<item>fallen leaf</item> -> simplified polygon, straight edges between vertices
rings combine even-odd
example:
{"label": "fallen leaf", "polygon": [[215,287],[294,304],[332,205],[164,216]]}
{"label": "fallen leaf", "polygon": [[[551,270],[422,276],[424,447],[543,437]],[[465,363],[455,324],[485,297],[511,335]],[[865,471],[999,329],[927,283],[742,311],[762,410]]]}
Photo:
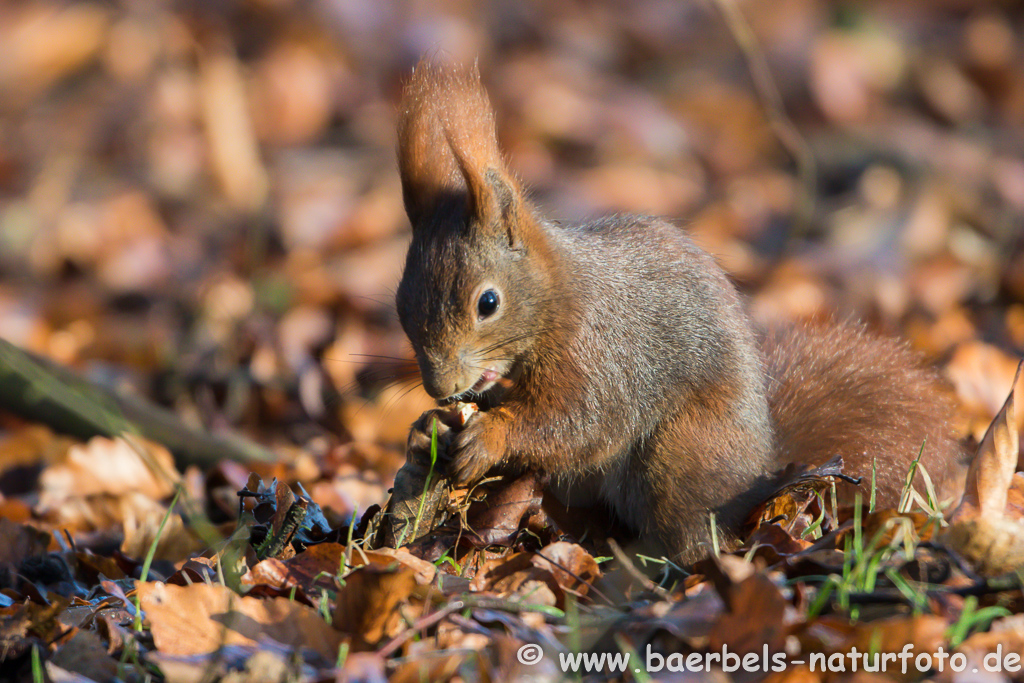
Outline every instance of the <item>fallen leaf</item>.
{"label": "fallen leaf", "polygon": [[430,562],[415,556],[404,548],[381,548],[371,551],[353,552],[349,564],[354,567],[369,563],[378,564],[382,566],[392,565],[396,561],[403,566],[414,571],[418,585],[429,585],[437,574],[437,567]]}
{"label": "fallen leaf", "polygon": [[25,6],[5,23],[5,39],[0,50],[0,88],[6,99],[15,96],[18,101],[28,101],[60,80],[74,73],[95,59],[103,46],[110,23],[110,12],[99,3],[82,3],[64,8],[46,3]]}
{"label": "fallen leaf", "polygon": [[140,494],[128,493],[120,498],[120,515],[124,537],[121,546],[121,552],[128,557],[144,558],[155,543],[155,558],[172,561],[188,556],[202,548],[203,543],[181,516],[173,510],[168,517],[168,510],[163,504]]}
{"label": "fallen leaf", "polygon": [[268,681],[295,681],[303,679],[303,670],[309,671],[309,664],[323,669],[324,661],[314,653],[309,656],[295,656],[294,650],[265,639],[259,646],[227,645],[214,652],[191,655],[172,655],[158,651],[147,653],[147,659],[159,667],[161,672],[169,683],[204,683],[214,679],[239,683],[264,683]]}
{"label": "fallen leaf", "polygon": [[971,463],[961,504],[951,513],[944,539],[962,555],[978,565],[980,571],[985,574],[1001,574],[1024,566],[1024,522],[1019,515],[1009,516],[1005,514],[1011,488],[1016,479],[1014,475],[1018,461],[1019,434],[1024,418],[1024,409],[1018,412],[1015,405],[1016,390],[1021,387],[1024,362],[1020,362],[1011,390],[1002,408],[993,420]]}
{"label": "fallen leaf", "polygon": [[249,111],[242,67],[230,49],[226,47],[205,55],[200,64],[200,89],[203,118],[210,154],[211,169],[228,201],[237,209],[243,211],[256,211],[264,204],[268,189],[268,177],[262,162]]}
{"label": "fallen leaf", "polygon": [[65,461],[47,467],[40,476],[41,489],[40,508],[45,511],[59,506],[64,500],[106,494],[115,495],[136,492],[156,500],[161,500],[171,495],[180,478],[175,469],[172,456],[166,448],[133,436],[131,442],[124,438],[111,439],[97,436],[89,440],[86,444],[71,446]]}
{"label": "fallen leaf", "polygon": [[580,546],[565,542],[556,542],[535,553],[521,552],[487,561],[477,571],[470,584],[470,590],[495,593],[502,597],[517,596],[524,602],[565,608],[565,592],[581,596],[588,592],[592,584],[601,574],[596,561]]}
{"label": "fallen leaf", "polygon": [[719,618],[709,633],[709,648],[713,651],[726,647],[737,654],[756,652],[761,654],[766,646],[769,653],[783,652],[788,630],[788,625],[794,621],[788,602],[766,573],[760,571],[752,564],[732,556],[708,559],[700,564],[700,568],[713,582],[726,607],[726,611]]}
{"label": "fallen leaf", "polygon": [[550,544],[536,552],[532,561],[534,565],[550,572],[563,590],[573,593],[579,597],[586,596],[593,584],[602,574],[596,560],[580,545],[562,541]]}
{"label": "fallen leaf", "polygon": [[178,586],[155,582],[140,583],[137,588],[143,612],[152,632],[157,649],[168,655],[192,655],[212,652],[226,645],[256,646],[264,637],[295,649],[306,647],[316,652],[329,661],[335,661],[343,636],[328,625],[314,609],[285,598],[261,599],[240,596],[224,586],[205,584]]}
{"label": "fallen leaf", "polygon": [[0,518],[0,564],[8,563],[16,566],[26,558],[35,557],[46,553],[50,542],[50,534],[30,526],[18,523],[4,518]]}
{"label": "fallen leaf", "polygon": [[91,631],[79,630],[72,638],[58,648],[51,660],[56,666],[95,681],[105,681],[115,679],[118,673],[118,662],[110,656],[97,634]]}
{"label": "fallen leaf", "polygon": [[356,569],[346,576],[344,585],[338,594],[333,620],[334,627],[351,638],[353,649],[359,651],[370,649],[386,637],[394,637],[403,628],[402,608],[410,599],[416,586],[416,576],[414,570],[401,565],[386,567],[371,563]]}
{"label": "fallen leaf", "polygon": [[251,586],[263,584],[285,589],[297,586],[308,592],[315,586],[332,590],[336,587],[335,578],[343,571],[345,546],[335,543],[324,543],[312,546],[292,557],[285,560],[270,558],[263,560],[250,569],[241,579],[243,585]]}
{"label": "fallen leaf", "polygon": [[[944,618],[932,615],[890,617],[868,622],[860,622],[849,627],[846,638],[835,648],[830,651],[834,654],[840,653],[846,656],[855,647],[861,653],[899,653],[907,644],[911,645],[915,656],[923,653],[932,655],[933,666],[938,662],[938,648],[947,644],[948,623]],[[900,669],[891,666],[887,671],[888,676],[904,680],[915,680],[921,676],[915,666],[909,666],[905,676]]]}
{"label": "fallen leaf", "polygon": [[1001,349],[979,341],[972,341],[959,345],[943,371],[952,383],[963,409],[971,418],[971,433],[981,440],[984,431],[1003,405],[1008,392],[1012,389],[1018,361]]}
{"label": "fallen leaf", "polygon": [[529,471],[512,480],[504,479],[489,485],[486,496],[481,500],[473,503],[467,513],[467,536],[479,546],[510,545],[519,532],[522,520],[529,514],[541,510],[544,488],[536,472]]}
{"label": "fallen leaf", "polygon": [[755,548],[755,557],[762,557],[769,567],[784,558],[799,553],[812,545],[811,541],[797,537],[784,529],[779,523],[767,524],[763,523],[747,538],[746,545]]}

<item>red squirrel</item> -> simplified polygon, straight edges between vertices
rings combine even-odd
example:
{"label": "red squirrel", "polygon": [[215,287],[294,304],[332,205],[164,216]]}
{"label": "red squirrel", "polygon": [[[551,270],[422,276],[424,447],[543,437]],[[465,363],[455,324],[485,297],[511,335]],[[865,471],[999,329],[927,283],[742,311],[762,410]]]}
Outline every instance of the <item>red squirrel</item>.
{"label": "red squirrel", "polygon": [[493,111],[476,69],[440,68],[421,62],[403,90],[398,128],[398,157],[404,204],[414,230],[396,300],[400,322],[412,345],[426,391],[440,403],[477,402],[482,410],[452,439],[448,472],[457,483],[472,484],[497,465],[543,470],[561,500],[570,505],[601,502],[643,541],[678,561],[694,561],[707,551],[712,512],[723,538],[733,537],[754,507],[769,494],[777,472],[790,462],[816,466],[842,455],[846,474],[871,480],[873,459],[876,463],[878,506],[895,506],[910,464],[924,446],[923,461],[939,491],[953,491],[964,471],[960,449],[946,423],[950,409],[932,372],[921,368],[915,355],[897,341],[874,337],[855,325],[780,328],[762,335],[752,325],[739,294],[723,270],[678,227],[654,217],[617,215],[574,226],[547,220],[529,200],[498,149]]}

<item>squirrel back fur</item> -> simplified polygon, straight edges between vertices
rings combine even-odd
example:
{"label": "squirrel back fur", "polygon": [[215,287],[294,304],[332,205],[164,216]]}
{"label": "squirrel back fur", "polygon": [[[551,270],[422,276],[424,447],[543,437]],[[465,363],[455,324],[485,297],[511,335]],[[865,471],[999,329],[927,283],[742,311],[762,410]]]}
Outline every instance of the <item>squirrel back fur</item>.
{"label": "squirrel back fur", "polygon": [[413,226],[413,236],[396,299],[400,319],[416,355],[426,390],[439,402],[476,401],[483,408],[454,439],[447,469],[457,482],[472,483],[498,464],[548,472],[558,494],[568,505],[604,503],[643,539],[679,561],[694,561],[706,550],[712,512],[723,535],[733,535],[777,480],[776,472],[791,461],[816,466],[842,454],[852,475],[870,477],[873,459],[885,501],[898,489],[925,436],[936,450],[929,473],[944,481],[957,455],[934,378],[895,343],[871,337],[857,328],[834,326],[824,331],[784,329],[759,339],[734,286],[716,263],[678,228],[657,218],[619,215],[580,225],[561,225],[546,219],[530,204],[497,147],[493,112],[475,70],[441,69],[420,63],[406,88],[400,110],[398,155],[405,205]]}

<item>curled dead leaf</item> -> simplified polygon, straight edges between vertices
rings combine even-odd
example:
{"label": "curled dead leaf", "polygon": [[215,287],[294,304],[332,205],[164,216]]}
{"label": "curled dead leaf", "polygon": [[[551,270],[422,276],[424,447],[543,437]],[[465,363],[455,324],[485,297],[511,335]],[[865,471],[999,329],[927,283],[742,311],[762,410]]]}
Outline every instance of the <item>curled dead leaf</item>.
{"label": "curled dead leaf", "polygon": [[586,595],[592,584],[602,574],[595,559],[580,546],[565,542],[555,542],[536,553],[520,552],[486,562],[477,572],[470,585],[470,590],[494,592],[503,597],[517,595],[527,602],[564,608],[566,592],[581,596]]}
{"label": "curled dead leaf", "polygon": [[298,587],[308,592],[316,585],[329,589],[335,589],[334,577],[342,570],[345,547],[336,543],[323,543],[309,547],[304,551],[285,560],[270,558],[262,560],[240,578],[242,585],[253,586],[262,584],[284,589]]}
{"label": "curled dead leaf", "polygon": [[430,562],[415,556],[404,548],[381,548],[373,551],[355,552],[350,559],[350,566],[360,566],[364,564],[377,564],[381,566],[390,566],[397,563],[413,571],[416,581],[420,585],[429,585],[433,580],[437,572],[436,566]]}
{"label": "curled dead leaf", "polygon": [[1016,393],[1024,381],[1022,377],[1023,360],[1018,366],[1013,385],[1003,406],[990,425],[970,465],[961,504],[950,514],[950,524],[943,537],[948,544],[969,560],[976,564],[982,573],[991,575],[1005,573],[1024,566],[1024,522],[1016,506],[1007,509],[1011,491],[1020,487],[1013,484],[1020,478],[1014,476],[1018,461],[1019,435],[1024,418],[1024,410],[1018,411],[1015,405]]}

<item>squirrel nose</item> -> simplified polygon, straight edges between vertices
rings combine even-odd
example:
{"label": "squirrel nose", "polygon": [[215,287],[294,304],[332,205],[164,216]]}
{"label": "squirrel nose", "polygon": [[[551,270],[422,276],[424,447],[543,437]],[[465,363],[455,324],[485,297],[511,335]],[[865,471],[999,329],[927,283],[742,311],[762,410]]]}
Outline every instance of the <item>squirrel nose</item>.
{"label": "squirrel nose", "polygon": [[431,377],[423,376],[423,386],[427,393],[435,400],[440,400],[458,392],[447,389],[445,385],[441,383],[437,377]]}
{"label": "squirrel nose", "polygon": [[442,365],[429,363],[422,360],[419,363],[424,390],[436,401],[458,393],[457,381],[450,369]]}
{"label": "squirrel nose", "polygon": [[425,348],[423,353],[417,355],[424,389],[434,400],[441,400],[458,394],[471,387],[476,378],[466,377],[466,368],[463,362],[461,353],[438,353]]}

